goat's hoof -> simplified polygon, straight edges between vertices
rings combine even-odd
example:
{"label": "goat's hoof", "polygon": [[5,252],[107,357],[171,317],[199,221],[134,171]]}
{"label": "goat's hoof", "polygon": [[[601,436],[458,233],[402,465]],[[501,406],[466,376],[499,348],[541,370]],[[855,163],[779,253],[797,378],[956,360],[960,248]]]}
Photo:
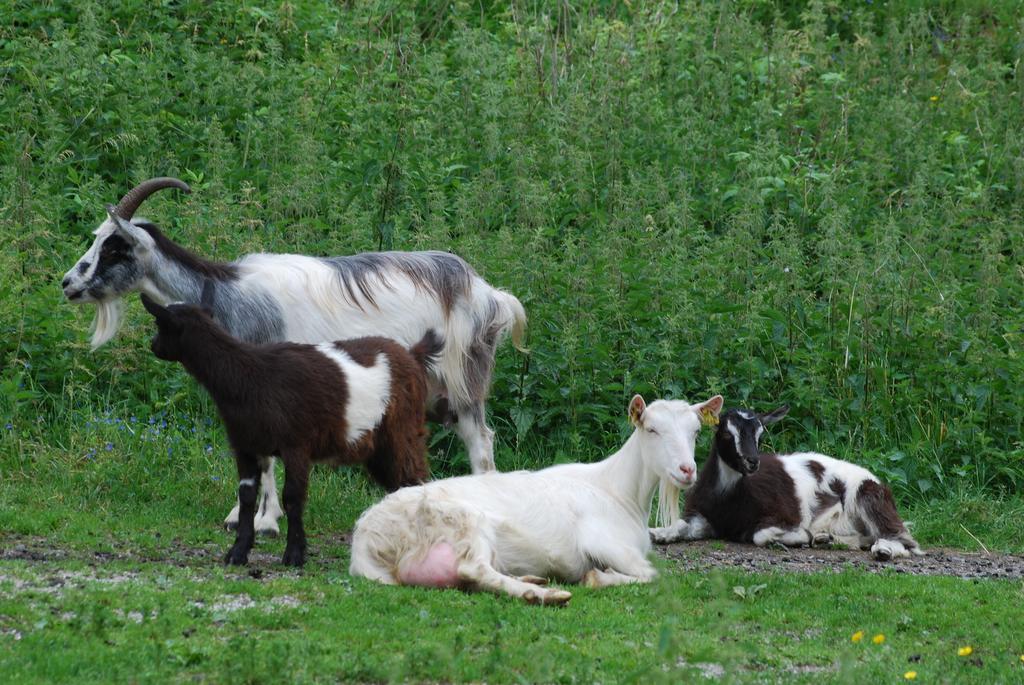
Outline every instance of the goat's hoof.
{"label": "goat's hoof", "polygon": [[600,587],[600,582],[598,578],[598,573],[596,569],[591,569],[586,573],[581,582],[582,585],[589,588],[596,588]]}
{"label": "goat's hoof", "polygon": [[548,584],[548,579],[537,576],[531,575],[518,576],[518,580],[531,584],[543,586]]}
{"label": "goat's hoof", "polygon": [[261,528],[258,525],[255,530],[256,534],[261,536],[275,538],[279,536],[279,528],[276,525],[272,526],[268,526]]}
{"label": "goat's hoof", "polygon": [[225,520],[223,525],[226,531],[235,531],[238,526],[238,520]]}
{"label": "goat's hoof", "polygon": [[887,548],[879,548],[872,551],[873,558],[878,561],[888,561],[892,560],[893,556],[891,551]]}
{"label": "goat's hoof", "polygon": [[248,564],[248,550],[237,549],[233,547],[225,556],[224,561],[225,565],[231,565],[240,566]]}
{"label": "goat's hoof", "polygon": [[305,562],[305,552],[303,549],[296,547],[286,547],[284,554],[282,558],[282,563],[287,566],[302,567]]}
{"label": "goat's hoof", "polygon": [[811,542],[811,547],[830,546],[833,542],[833,536],[828,533],[818,533],[813,538]]}
{"label": "goat's hoof", "polygon": [[539,588],[536,590],[530,589],[524,593],[523,598],[526,602],[533,605],[556,606],[561,606],[566,604],[571,598],[571,593],[564,590]]}

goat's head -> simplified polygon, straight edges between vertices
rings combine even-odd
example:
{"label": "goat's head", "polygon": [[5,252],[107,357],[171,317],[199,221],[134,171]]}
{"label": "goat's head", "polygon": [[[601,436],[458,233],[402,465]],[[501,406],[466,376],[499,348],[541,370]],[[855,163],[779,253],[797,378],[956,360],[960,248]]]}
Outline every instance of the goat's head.
{"label": "goat's head", "polygon": [[158,330],[151,343],[151,349],[158,358],[169,361],[182,361],[184,340],[196,328],[216,327],[212,317],[213,283],[206,280],[202,293],[202,300],[199,306],[184,304],[172,304],[165,307],[160,305],[143,293],[141,299],[143,306],[155,319]]}
{"label": "goat's head", "polygon": [[640,449],[647,467],[654,471],[664,483],[679,489],[688,488],[696,478],[695,448],[696,436],[701,428],[701,413],[717,416],[722,407],[723,397],[717,395],[703,402],[691,405],[681,400],[657,400],[648,405],[640,395],[635,395],[629,406],[629,416],[637,431]]}
{"label": "goat's head", "polygon": [[108,218],[94,231],[95,237],[93,244],[64,276],[62,283],[63,292],[69,301],[76,303],[94,303],[98,307],[92,344],[96,348],[108,341],[116,332],[120,319],[120,311],[117,302],[122,295],[137,289],[145,275],[146,267],[154,249],[154,240],[148,232],[131,221],[136,210],[147,197],[164,188],[178,188],[185,192],[190,192],[188,185],[178,179],[163,177],[143,182],[124,195],[116,207],[107,206]]}
{"label": "goat's head", "polygon": [[722,414],[715,437],[717,453],[722,462],[731,469],[744,476],[752,474],[758,470],[760,462],[759,442],[764,430],[764,426],[778,421],[788,413],[789,405],[783,405],[770,412],[761,414],[745,409],[731,409]]}

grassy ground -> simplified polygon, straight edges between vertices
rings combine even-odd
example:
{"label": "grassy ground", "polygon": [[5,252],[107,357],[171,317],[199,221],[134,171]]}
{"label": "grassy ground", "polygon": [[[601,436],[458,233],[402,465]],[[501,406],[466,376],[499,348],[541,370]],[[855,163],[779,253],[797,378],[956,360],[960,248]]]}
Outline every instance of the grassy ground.
{"label": "grassy ground", "polygon": [[[395,680],[521,682],[677,682],[707,674],[738,682],[891,682],[914,670],[922,682],[1012,682],[1024,677],[1020,620],[1005,610],[1022,600],[1022,583],[865,574],[755,575],[733,572],[681,573],[668,567],[654,585],[597,591],[576,588],[570,605],[562,610],[531,607],[491,596],[379,586],[346,576],[347,549],[338,542],[321,541],[309,568],[298,574],[276,566],[268,553],[255,554],[252,571],[223,570],[211,557],[224,545],[203,549],[207,556],[185,554],[180,545],[165,546],[150,562],[142,549],[121,549],[132,561],[104,561],[102,556],[75,555],[56,561],[0,561],[0,665],[8,682],[335,682]],[[970,658],[957,655],[965,645],[974,648]],[[851,637],[862,630],[866,637],[856,644]]]}

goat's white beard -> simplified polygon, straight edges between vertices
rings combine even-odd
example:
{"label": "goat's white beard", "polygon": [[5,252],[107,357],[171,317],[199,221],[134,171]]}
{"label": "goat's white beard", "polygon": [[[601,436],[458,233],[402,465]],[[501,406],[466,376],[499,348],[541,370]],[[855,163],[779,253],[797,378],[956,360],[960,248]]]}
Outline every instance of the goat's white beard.
{"label": "goat's white beard", "polygon": [[669,481],[667,478],[661,478],[659,487],[658,508],[656,520],[656,525],[660,527],[665,527],[670,526],[677,522],[680,518],[679,503],[680,489]]}
{"label": "goat's white beard", "polygon": [[96,314],[91,329],[92,333],[91,348],[95,350],[113,338],[120,328],[123,318],[123,303],[121,298],[117,297],[106,300],[96,302]]}

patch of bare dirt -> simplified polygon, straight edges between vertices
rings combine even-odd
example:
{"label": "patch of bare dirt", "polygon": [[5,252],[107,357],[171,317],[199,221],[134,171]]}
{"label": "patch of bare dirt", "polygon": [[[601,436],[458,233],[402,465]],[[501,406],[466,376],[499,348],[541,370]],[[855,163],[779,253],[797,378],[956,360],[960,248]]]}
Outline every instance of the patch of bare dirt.
{"label": "patch of bare dirt", "polygon": [[[790,572],[805,573],[854,569],[875,573],[888,572],[917,575],[948,576],[971,579],[1024,579],[1024,555],[975,553],[943,548],[929,548],[926,556],[884,562],[874,561],[866,551],[819,548],[760,548],[756,546],[718,541],[698,541],[654,546],[657,553],[688,570],[704,570],[712,568],[732,568],[754,572]],[[112,561],[122,562],[167,564],[180,567],[203,568],[219,565],[233,538],[233,534],[225,533],[223,542],[187,545],[175,540],[157,547],[140,549],[116,542],[98,550],[61,548],[41,537],[0,535],[0,559],[53,563],[73,561],[96,567]],[[308,564],[312,568],[344,570],[351,534],[311,535]],[[283,542],[261,538],[251,554],[249,567],[238,568],[238,574],[260,579],[296,574],[296,570],[281,566],[280,558]]]}
{"label": "patch of bare dirt", "polygon": [[916,575],[949,576],[971,579],[989,578],[1002,579],[1024,579],[1024,556],[1018,555],[975,553],[943,548],[926,549],[927,556],[905,558],[887,562],[876,561],[866,552],[858,550],[815,548],[762,548],[752,545],[706,540],[654,546],[657,552],[688,570],[703,570],[713,568],[733,568],[754,572],[792,572],[805,573],[854,569],[875,573],[887,572]]}

